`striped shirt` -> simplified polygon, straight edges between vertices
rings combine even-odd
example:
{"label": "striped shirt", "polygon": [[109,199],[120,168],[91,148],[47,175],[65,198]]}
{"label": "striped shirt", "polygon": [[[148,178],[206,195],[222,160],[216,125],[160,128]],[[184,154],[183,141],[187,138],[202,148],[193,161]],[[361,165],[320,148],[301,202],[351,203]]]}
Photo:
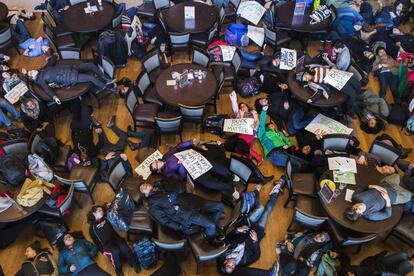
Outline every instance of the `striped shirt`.
{"label": "striped shirt", "polygon": [[324,82],[324,78],[326,77],[330,70],[330,68],[329,67],[321,66],[320,67],[316,67],[313,69],[315,72],[315,74],[313,80],[316,83],[322,83]]}

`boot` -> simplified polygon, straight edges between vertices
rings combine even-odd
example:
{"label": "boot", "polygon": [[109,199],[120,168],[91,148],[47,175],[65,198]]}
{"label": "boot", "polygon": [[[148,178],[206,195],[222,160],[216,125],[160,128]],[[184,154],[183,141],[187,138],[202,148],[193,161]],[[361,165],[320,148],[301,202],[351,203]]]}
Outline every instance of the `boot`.
{"label": "boot", "polygon": [[259,166],[263,163],[263,159],[262,155],[256,152],[255,150],[251,149],[250,149],[249,153],[252,158],[256,160],[257,164],[257,166]]}
{"label": "boot", "polygon": [[130,134],[135,132],[133,131],[131,126],[129,125],[128,124],[127,131],[127,136],[129,137],[133,136]]}
{"label": "boot", "polygon": [[116,269],[116,276],[124,276],[124,274],[122,270],[123,269]]}
{"label": "boot", "polygon": [[400,158],[402,159],[406,159],[411,152],[412,152],[412,148],[404,148],[402,146],[400,150],[401,152]]}
{"label": "boot", "polygon": [[140,273],[141,272],[141,268],[139,263],[138,262],[133,265],[134,270],[136,273]]}
{"label": "boot", "polygon": [[127,143],[131,150],[134,151],[140,148],[140,143],[134,143],[130,141],[127,141]]}
{"label": "boot", "polygon": [[111,128],[115,126],[116,117],[114,114],[109,121],[107,125],[108,128]]}
{"label": "boot", "polygon": [[252,175],[250,181],[253,183],[257,184],[261,184],[263,185],[269,182],[273,179],[274,176],[273,175],[269,176],[264,176],[260,170],[256,165],[254,165],[252,161],[248,159],[246,159],[246,164],[252,171]]}

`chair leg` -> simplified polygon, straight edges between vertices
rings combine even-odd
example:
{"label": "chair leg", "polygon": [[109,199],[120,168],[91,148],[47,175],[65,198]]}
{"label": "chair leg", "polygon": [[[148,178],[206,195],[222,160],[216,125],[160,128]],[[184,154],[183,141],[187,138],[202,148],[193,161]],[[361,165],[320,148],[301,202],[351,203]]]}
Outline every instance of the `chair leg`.
{"label": "chair leg", "polygon": [[392,235],[393,231],[392,229],[387,235],[383,241],[384,242],[386,242],[391,235]]}
{"label": "chair leg", "polygon": [[355,254],[359,254],[363,244],[361,244],[363,243],[359,244],[355,253]]}
{"label": "chair leg", "polygon": [[291,200],[291,195],[289,195],[284,205],[284,208],[286,208]]}
{"label": "chair leg", "polygon": [[89,196],[93,205],[95,204],[95,202],[93,198],[92,193],[91,191],[88,191]]}
{"label": "chair leg", "polygon": [[411,261],[414,257],[414,254],[412,255],[411,256],[409,260]]}

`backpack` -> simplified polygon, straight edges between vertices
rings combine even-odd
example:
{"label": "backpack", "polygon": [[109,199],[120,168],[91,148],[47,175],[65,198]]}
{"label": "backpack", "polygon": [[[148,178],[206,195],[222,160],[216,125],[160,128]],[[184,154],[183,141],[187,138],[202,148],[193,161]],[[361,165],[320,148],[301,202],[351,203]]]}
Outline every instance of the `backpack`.
{"label": "backpack", "polygon": [[111,223],[116,230],[122,232],[128,232],[129,228],[133,215],[135,208],[135,204],[133,199],[128,192],[121,188],[120,188],[107,212],[107,218]]}
{"label": "backpack", "polygon": [[20,186],[24,181],[26,179],[25,172],[25,167],[24,162],[14,155],[6,155],[8,156],[1,157],[0,160],[0,173],[6,183],[7,184],[14,187]]}
{"label": "backpack", "polygon": [[143,268],[147,270],[148,269],[155,266],[157,262],[156,246],[149,238],[145,237],[140,240],[136,242],[133,244],[133,248],[139,262]]}
{"label": "backpack", "polygon": [[239,80],[237,83],[237,90],[238,94],[244,98],[251,97],[259,94],[259,90],[260,86],[258,79],[255,77],[250,77],[248,78],[243,80]]}
{"label": "backpack", "polygon": [[392,104],[389,116],[387,118],[388,123],[393,124],[400,126],[406,126],[407,124],[407,118],[408,120],[407,114],[406,107],[405,109],[402,105],[396,104]]}
{"label": "backpack", "polygon": [[414,134],[414,115],[412,115],[407,121],[405,128],[405,132],[406,131],[408,135],[410,135]]}
{"label": "backpack", "polygon": [[232,46],[248,46],[249,42],[249,39],[247,35],[247,26],[243,24],[230,24],[225,31],[224,36],[227,43]]}
{"label": "backpack", "polygon": [[69,230],[59,219],[51,218],[40,218],[42,219],[35,220],[33,223],[35,230],[37,236],[43,237],[48,240],[48,242],[52,245],[57,245],[58,243],[68,231]]}
{"label": "backpack", "polygon": [[204,122],[204,129],[209,132],[213,134],[221,135],[224,134],[223,129],[224,120],[227,119],[229,119],[229,116],[225,114],[221,114],[223,115],[212,115],[208,116],[206,120]]}
{"label": "backpack", "polygon": [[59,147],[55,138],[51,137],[46,137],[41,139],[39,143],[35,146],[34,152],[40,157],[48,164],[52,166],[54,165],[56,160],[59,153]]}

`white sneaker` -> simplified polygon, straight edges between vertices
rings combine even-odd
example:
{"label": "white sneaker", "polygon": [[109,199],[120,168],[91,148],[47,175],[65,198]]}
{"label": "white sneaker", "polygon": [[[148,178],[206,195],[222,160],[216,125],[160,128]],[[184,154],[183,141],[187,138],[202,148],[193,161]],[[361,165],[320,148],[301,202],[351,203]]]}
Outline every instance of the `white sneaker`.
{"label": "white sneaker", "polygon": [[240,181],[240,177],[234,174],[233,182],[239,182]]}
{"label": "white sneaker", "polygon": [[278,276],[279,271],[280,267],[279,263],[277,260],[273,266],[272,270],[272,274],[270,275],[274,276]]}
{"label": "white sneaker", "polygon": [[273,188],[269,194],[270,195],[277,193],[277,194],[282,193],[282,188],[281,190],[283,183],[280,183],[280,182],[276,184]]}
{"label": "white sneaker", "polygon": [[235,200],[238,200],[240,197],[240,193],[236,190],[235,190],[232,195]]}

